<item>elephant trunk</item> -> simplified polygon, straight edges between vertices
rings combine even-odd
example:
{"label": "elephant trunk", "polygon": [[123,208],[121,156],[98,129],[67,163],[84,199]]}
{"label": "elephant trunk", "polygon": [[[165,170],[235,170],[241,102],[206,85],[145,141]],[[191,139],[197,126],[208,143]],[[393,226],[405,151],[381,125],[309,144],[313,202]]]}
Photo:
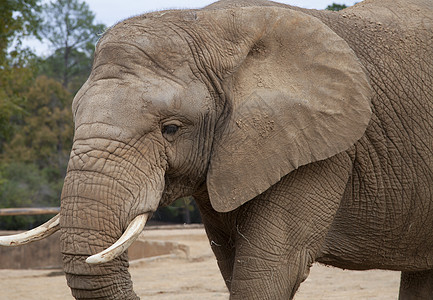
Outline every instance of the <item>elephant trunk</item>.
{"label": "elephant trunk", "polygon": [[[85,262],[88,257],[109,247],[120,237],[122,229],[121,222],[115,212],[116,208],[109,209],[102,207],[101,201],[107,202],[115,200],[106,198],[114,192],[110,187],[98,186],[93,182],[97,180],[94,174],[90,183],[82,183],[79,178],[84,175],[76,176],[67,176],[62,196],[62,203],[60,219],[61,225],[61,250],[63,257],[63,265],[68,284],[72,291],[73,296],[78,299],[92,299],[96,298],[113,299],[137,299],[132,288],[132,283],[128,270],[128,262],[126,252],[107,263],[99,265],[91,265]],[[105,195],[103,201],[100,195]]]}
{"label": "elephant trunk", "polygon": [[[138,299],[132,288],[132,283],[128,268],[129,264],[125,250],[129,243],[119,245],[118,239],[124,240],[131,227],[135,228],[135,238],[144,226],[137,226],[136,219],[145,220],[142,216],[150,215],[158,206],[164,185],[163,181],[164,173],[162,169],[154,166],[150,167],[145,162],[132,164],[124,159],[116,161],[106,159],[106,154],[102,151],[86,152],[88,157],[74,153],[80,151],[75,148],[71,157],[62,193],[60,220],[61,240],[61,250],[63,257],[63,267],[66,274],[67,282],[75,299]],[[117,254],[108,253],[109,259],[105,259],[106,253],[98,254],[114,244],[114,248],[121,249]],[[93,256],[105,258],[96,262],[88,258]]]}
{"label": "elephant trunk", "polygon": [[[62,233],[62,241],[63,263],[68,285],[72,291],[72,295],[77,299],[139,299],[134,292],[130,275],[128,271],[128,265],[127,254],[124,253],[110,262],[96,266],[88,264],[85,261],[88,255],[81,255],[74,253],[69,254],[65,252],[65,240],[70,238],[75,240],[76,244],[85,244],[89,241],[84,237],[81,242],[77,234],[74,234],[65,229]],[[98,236],[93,234],[97,239]]]}

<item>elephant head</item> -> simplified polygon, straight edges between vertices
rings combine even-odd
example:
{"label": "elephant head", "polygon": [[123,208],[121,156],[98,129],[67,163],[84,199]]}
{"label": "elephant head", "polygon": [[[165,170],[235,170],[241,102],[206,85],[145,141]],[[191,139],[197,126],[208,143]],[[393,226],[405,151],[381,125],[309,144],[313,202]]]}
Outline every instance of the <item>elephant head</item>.
{"label": "elephant head", "polygon": [[[61,229],[61,248],[68,284],[76,298],[92,298],[123,299],[136,298],[127,269],[128,265],[125,249],[144,227],[145,220],[161,205],[166,205],[180,197],[192,194],[201,186],[206,187],[212,207],[219,212],[231,211],[266,190],[287,174],[300,166],[330,157],[347,149],[362,136],[370,118],[370,85],[362,67],[352,50],[341,38],[314,17],[289,9],[265,7],[247,7],[228,9],[214,9],[155,12],[122,21],[105,33],[98,43],[91,75],[76,96],[72,106],[75,123],[75,137],[62,194],[60,220],[56,219],[48,225]],[[15,238],[14,243],[31,240],[27,238]]]}

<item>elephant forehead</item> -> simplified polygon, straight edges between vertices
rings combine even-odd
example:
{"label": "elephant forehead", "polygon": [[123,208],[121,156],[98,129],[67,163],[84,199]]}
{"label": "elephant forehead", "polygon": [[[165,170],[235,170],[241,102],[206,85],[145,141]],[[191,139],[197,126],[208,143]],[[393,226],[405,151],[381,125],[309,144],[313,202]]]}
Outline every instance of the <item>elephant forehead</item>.
{"label": "elephant forehead", "polygon": [[180,62],[165,49],[161,50],[166,57],[162,64],[149,53],[138,50],[137,45],[126,50],[127,46],[109,42],[101,46],[97,55],[90,79],[89,88],[93,91],[85,91],[89,95],[103,95],[104,101],[109,102],[128,102],[128,105],[138,105],[143,108],[153,109],[174,110],[183,109],[187,111],[202,107],[199,99],[205,100],[208,92],[205,84],[192,73],[189,61],[185,58]]}
{"label": "elephant forehead", "polygon": [[172,73],[179,69],[187,63],[193,62],[190,48],[185,40],[176,32],[165,23],[157,22],[151,22],[148,20],[139,20],[133,18],[124,21],[118,24],[104,35],[98,43],[96,49],[96,64],[117,61],[132,62],[136,64],[145,66],[150,69]]}
{"label": "elephant forehead", "polygon": [[211,109],[210,95],[205,85],[199,81],[195,80],[184,86],[172,83],[174,84],[163,83],[165,84],[152,85],[142,94],[142,98],[145,102],[147,111],[164,116],[170,116],[181,115],[186,118],[193,118],[205,113]]}
{"label": "elephant forehead", "polygon": [[102,96],[102,101],[106,103],[106,108],[114,112],[119,111],[125,117],[131,117],[131,113],[137,112],[139,116],[149,114],[156,116],[161,116],[181,114],[185,117],[193,117],[202,113],[210,109],[210,101],[209,93],[205,85],[197,79],[186,84],[182,84],[169,78],[160,76],[155,74],[151,74],[139,79],[135,79],[131,81],[126,80],[122,80],[110,86],[102,87],[101,92],[94,92]]}
{"label": "elephant forehead", "polygon": [[138,132],[142,133],[154,130],[163,118],[180,116],[192,121],[201,115],[205,114],[210,108],[208,92],[205,86],[197,80],[185,85],[155,74],[149,74],[138,78],[134,76],[125,76],[121,78],[106,78],[88,83],[86,88],[78,94],[74,103],[75,119],[76,125],[95,123],[108,124],[120,128],[132,134]]}

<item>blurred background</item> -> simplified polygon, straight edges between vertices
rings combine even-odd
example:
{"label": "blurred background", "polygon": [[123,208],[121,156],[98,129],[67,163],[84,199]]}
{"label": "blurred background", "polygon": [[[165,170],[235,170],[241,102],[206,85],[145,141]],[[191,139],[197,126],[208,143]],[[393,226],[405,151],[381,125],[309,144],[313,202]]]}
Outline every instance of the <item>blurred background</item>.
{"label": "blurred background", "polygon": [[[31,0],[1,0],[0,5],[0,208],[45,207],[58,207],[60,203],[60,195],[73,138],[73,121],[70,107],[74,95],[86,80],[91,70],[94,49],[99,37],[113,24],[128,17],[155,10],[178,8],[200,8],[214,1],[177,1],[163,0],[157,1],[115,0],[61,0],[53,1]],[[151,224],[190,223],[201,223],[200,216],[193,198],[187,197],[178,200],[168,207],[160,208],[154,215]],[[0,216],[0,230],[14,230],[29,229],[39,225],[49,219],[53,215],[39,215],[19,216]],[[353,0],[329,4],[327,0],[301,1],[278,1],[307,8],[338,10],[354,4]]]}

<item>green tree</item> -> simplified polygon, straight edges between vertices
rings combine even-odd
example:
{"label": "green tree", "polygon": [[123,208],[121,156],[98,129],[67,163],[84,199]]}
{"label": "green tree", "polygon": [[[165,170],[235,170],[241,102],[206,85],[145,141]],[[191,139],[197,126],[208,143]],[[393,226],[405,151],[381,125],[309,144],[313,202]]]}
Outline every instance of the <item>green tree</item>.
{"label": "green tree", "polygon": [[188,224],[193,223],[201,223],[201,217],[197,206],[193,197],[184,197],[176,200],[169,206],[159,208],[152,217],[152,221],[160,222],[165,223],[184,223]]}
{"label": "green tree", "polygon": [[2,153],[5,145],[12,137],[14,133],[14,125],[21,117],[24,112],[23,105],[25,101],[25,94],[28,87],[34,81],[35,70],[34,66],[30,66],[22,62],[21,62],[16,65],[3,65],[0,69],[0,154]]}
{"label": "green tree", "polygon": [[62,74],[61,81],[64,87],[68,87],[73,77],[80,75],[81,81],[77,85],[81,85],[87,77],[91,66],[91,61],[93,54],[95,45],[100,34],[102,34],[105,28],[104,24],[95,24],[95,14],[90,11],[89,7],[85,2],[77,0],[58,0],[43,6],[44,16],[45,20],[41,29],[41,35],[48,40],[54,50],[54,54],[46,60],[46,64],[45,74],[50,75],[49,70],[47,73],[47,68],[51,67],[51,72],[55,74]]}
{"label": "green tree", "polygon": [[65,69],[64,62],[64,54],[63,49],[57,49],[54,53],[42,61],[39,68],[39,74],[45,75],[51,78],[58,79],[59,74],[64,74],[66,70],[68,81],[68,88],[71,92],[71,93],[75,94],[85,81],[89,75],[92,65],[92,55],[90,56],[83,52],[81,52],[75,49],[71,49],[68,60],[68,64],[67,69]]}
{"label": "green tree", "polygon": [[[0,207],[23,207],[58,206],[70,150],[72,145],[73,127],[71,108],[72,96],[59,82],[44,76],[39,76],[36,80],[27,85],[22,93],[25,100],[21,105],[22,114],[14,120],[15,131],[9,142],[4,145],[3,150],[0,154]],[[0,217],[0,228],[7,229],[26,229],[40,224],[48,218],[47,216],[14,216],[14,217]]]}
{"label": "green tree", "polygon": [[22,42],[25,37],[32,36],[37,36],[39,27],[40,20],[38,14],[40,7],[38,4],[39,0],[3,0],[0,5],[0,154],[4,145],[13,135],[13,123],[11,120],[20,116],[23,113],[22,104],[25,99],[23,95],[27,86],[31,83],[34,78],[35,72],[34,64],[35,58],[29,49],[22,47]]}
{"label": "green tree", "polygon": [[72,96],[59,82],[44,76],[39,76],[25,94],[26,100],[23,106],[25,111],[19,125],[20,130],[17,130],[10,142],[4,148],[4,152],[2,156],[2,160],[8,162],[18,161],[26,163],[35,163],[40,169],[63,170],[59,175],[64,176],[64,172],[68,159],[70,150],[72,145],[73,125],[71,109]]}
{"label": "green tree", "polygon": [[340,4],[332,3],[332,5],[328,5],[326,8],[326,10],[337,11],[347,8],[348,7],[344,4]]}
{"label": "green tree", "polygon": [[[0,208],[19,207],[30,207],[55,206],[59,206],[58,187],[48,179],[48,174],[39,168],[34,163],[12,162],[0,165]],[[46,221],[46,220],[52,216],[41,215],[37,216],[16,216],[0,217],[0,228],[12,230],[21,229],[29,229]]]}
{"label": "green tree", "polygon": [[[23,38],[29,36],[38,36],[38,32],[40,20],[38,13],[40,11],[39,0],[2,0],[0,7],[0,65],[4,66],[9,55],[12,57],[18,55],[21,47]],[[11,45],[13,47],[12,52],[10,49]]]}

